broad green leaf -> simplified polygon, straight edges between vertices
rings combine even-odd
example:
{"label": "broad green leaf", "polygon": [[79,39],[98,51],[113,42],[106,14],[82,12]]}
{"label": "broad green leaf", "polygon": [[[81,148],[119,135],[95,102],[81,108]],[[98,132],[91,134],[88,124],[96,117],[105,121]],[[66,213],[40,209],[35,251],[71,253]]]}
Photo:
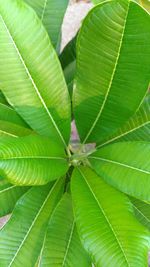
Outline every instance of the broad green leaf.
{"label": "broad green leaf", "polygon": [[150,238],[147,229],[138,222],[134,216],[131,203],[125,195],[107,184],[89,168],[85,167],[80,167],[74,171],[72,179],[72,191],[75,215],[78,231],[84,246],[91,256],[92,260],[96,267],[113,267],[111,266],[120,267],[132,267],[130,266],[147,267],[147,262],[148,249]]}
{"label": "broad green leaf", "polygon": [[59,203],[51,217],[49,223],[41,256],[39,266],[42,267],[46,266],[53,267],[70,267],[68,266],[74,267],[78,266],[87,267],[91,266],[89,259],[84,250],[79,239],[77,232],[74,218],[72,208],[72,203],[71,198],[69,194],[65,194],[62,199]]}
{"label": "broad green leaf", "polygon": [[61,28],[65,12],[68,5],[69,0],[23,0],[34,9],[44,25],[50,37],[52,43],[56,49],[59,45],[60,38],[61,34]]}
{"label": "broad green leaf", "polygon": [[7,121],[0,120],[0,136],[16,137],[27,136],[33,134],[33,131],[29,129]]}
{"label": "broad green leaf", "polygon": [[15,136],[13,137],[29,135],[33,133],[29,127],[16,112],[14,109],[9,106],[2,103],[0,103],[0,137],[1,135],[8,136]]}
{"label": "broad green leaf", "polygon": [[0,232],[0,267],[33,267],[36,262],[41,249],[48,222],[52,212],[60,198],[63,192],[63,187],[64,181],[61,179],[55,183],[53,187],[51,183],[45,186],[34,187],[27,192],[18,202],[9,221]]}
{"label": "broad green leaf", "polygon": [[25,122],[17,113],[14,109],[2,103],[0,103],[0,120],[2,120],[14,123],[15,124],[25,127],[29,127],[28,126]]}
{"label": "broad green leaf", "polygon": [[110,145],[100,149],[95,152],[88,157],[90,163],[93,168],[105,181],[115,187],[121,191],[139,199],[146,201],[150,201],[150,142],[142,142],[123,142]]}
{"label": "broad green leaf", "polygon": [[147,91],[149,82],[150,64],[150,47],[149,43],[150,37],[150,16],[137,4],[131,1],[125,0],[120,0],[116,1],[108,1],[96,6],[89,14],[86,18],[80,31],[77,43],[77,68],[75,80],[73,101],[76,123],[82,143],[95,142],[98,144],[104,139],[112,134],[126,122],[136,111],[140,105]]}
{"label": "broad green leaf", "polygon": [[114,143],[112,142],[129,141],[150,141],[150,94],[148,94],[148,95],[144,100],[144,101],[137,112],[132,116],[126,124],[122,127],[113,135],[108,138],[101,143],[98,147],[99,148],[107,144]]}
{"label": "broad green leaf", "polygon": [[55,51],[51,44],[45,29],[33,10],[22,1],[10,0],[0,1],[0,71],[1,89],[9,102],[32,128],[42,135],[50,137],[66,146],[70,137],[70,101],[67,88],[60,64]]}
{"label": "broad green leaf", "polygon": [[135,214],[138,220],[143,224],[150,230],[150,203],[138,200],[138,199],[131,197],[130,198],[130,199],[134,208]]}
{"label": "broad green leaf", "polygon": [[0,217],[7,215],[7,214],[11,213],[17,201],[29,188],[27,187],[18,187],[9,183],[4,179],[1,179],[0,177]]}
{"label": "broad green leaf", "polygon": [[46,138],[38,136],[27,136],[29,137],[15,138],[0,138],[0,172],[2,176],[9,180],[12,184],[21,185],[40,185],[45,184],[52,180],[58,179],[60,177],[65,174],[68,168],[68,163],[65,154],[64,149],[59,145]]}

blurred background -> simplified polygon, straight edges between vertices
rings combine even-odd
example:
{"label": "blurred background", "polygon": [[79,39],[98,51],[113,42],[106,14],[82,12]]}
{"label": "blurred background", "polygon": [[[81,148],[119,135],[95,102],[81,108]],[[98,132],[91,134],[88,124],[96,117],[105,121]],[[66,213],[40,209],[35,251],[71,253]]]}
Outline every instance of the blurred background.
{"label": "blurred background", "polygon": [[88,12],[92,7],[93,6],[90,0],[70,0],[70,5],[69,5],[65,16],[63,25],[62,30],[62,49],[73,37],[76,33],[80,26],[81,22]]}

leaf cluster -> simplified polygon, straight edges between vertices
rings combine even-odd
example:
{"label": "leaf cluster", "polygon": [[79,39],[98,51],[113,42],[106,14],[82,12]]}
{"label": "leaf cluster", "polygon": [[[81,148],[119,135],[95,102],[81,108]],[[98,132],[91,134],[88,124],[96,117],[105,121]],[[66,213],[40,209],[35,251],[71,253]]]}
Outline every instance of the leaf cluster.
{"label": "leaf cluster", "polygon": [[[150,246],[150,95],[148,90],[150,78],[150,28],[149,3],[145,1],[116,0],[106,1],[93,1],[95,5],[83,22],[79,32],[61,52],[61,28],[64,15],[68,4],[68,0],[4,0],[0,0],[0,161],[0,217],[12,213],[11,218],[0,232],[0,267],[91,267],[93,263],[95,267],[146,267],[148,263],[148,251]],[[71,133],[71,124],[76,132],[75,138]]]}

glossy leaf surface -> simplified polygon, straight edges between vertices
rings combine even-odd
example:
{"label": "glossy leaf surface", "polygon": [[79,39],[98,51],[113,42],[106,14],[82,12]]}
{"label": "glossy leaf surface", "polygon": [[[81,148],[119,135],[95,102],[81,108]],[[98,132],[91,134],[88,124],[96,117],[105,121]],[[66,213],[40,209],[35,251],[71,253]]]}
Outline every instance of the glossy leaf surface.
{"label": "glossy leaf surface", "polygon": [[13,185],[9,183],[5,180],[0,178],[0,217],[7,215],[7,214],[11,213],[17,201],[29,188],[27,187],[19,187],[15,185]]}
{"label": "glossy leaf surface", "polygon": [[30,137],[16,138],[0,138],[0,172],[2,176],[6,178],[12,183],[18,185],[40,185],[45,184],[52,180],[58,179],[61,176],[65,174],[68,168],[68,164],[66,158],[63,148],[59,145],[46,138],[38,136],[28,136]]}
{"label": "glossy leaf surface", "polygon": [[135,214],[138,220],[150,230],[150,203],[138,200],[138,199],[131,197],[130,198],[130,199],[132,203],[134,208]]}
{"label": "glossy leaf surface", "polygon": [[114,142],[127,141],[150,141],[150,94],[148,94],[144,100],[144,101],[137,112],[129,119],[129,121],[114,134],[104,141],[98,146],[99,148],[105,145],[107,145]]}
{"label": "glossy leaf surface", "polygon": [[40,134],[46,136],[51,137],[66,146],[70,137],[70,103],[69,96],[62,70],[55,51],[51,44],[45,29],[33,10],[22,1],[13,0],[8,0],[4,1],[0,0],[0,73],[2,90],[9,101],[29,125]]}
{"label": "glossy leaf surface", "polygon": [[49,35],[53,45],[57,48],[58,44],[59,46],[59,41],[61,34],[61,28],[63,19],[68,3],[69,0],[24,0],[24,1],[34,9],[44,25]]}
{"label": "glossy leaf surface", "polygon": [[74,98],[73,96],[75,118],[80,137],[83,143],[93,142],[99,144],[103,139],[112,134],[119,128],[135,113],[144,97],[148,88],[150,68],[150,48],[149,44],[150,34],[150,16],[141,7],[132,1],[124,0],[108,1],[96,6],[89,14],[86,18],[79,34],[77,45],[77,71],[75,81]]}
{"label": "glossy leaf surface", "polygon": [[107,146],[98,150],[94,153],[89,156],[89,160],[92,166],[101,177],[108,183],[112,185],[123,192],[142,200],[150,201],[150,146],[150,142],[122,142]]}
{"label": "glossy leaf surface", "polygon": [[33,134],[33,132],[29,127],[22,119],[17,113],[14,109],[7,105],[2,103],[0,103],[0,136],[14,136],[12,137],[23,136]]}
{"label": "glossy leaf surface", "polygon": [[57,203],[61,197],[63,190],[63,180],[61,179],[55,183],[53,187],[51,183],[45,186],[35,187],[29,190],[18,202],[15,208],[11,218],[7,224],[2,229],[0,233],[0,266],[3,267],[10,266],[21,267],[33,267],[35,264],[39,255],[42,245],[45,233],[49,218],[51,214]]}
{"label": "glossy leaf surface", "polygon": [[69,194],[65,194],[62,199],[59,203],[50,219],[45,238],[44,246],[43,247],[39,265],[41,267],[47,267],[45,266],[54,267],[70,267],[68,266],[74,267],[78,266],[87,267],[91,266],[89,259],[80,242],[76,227],[73,213],[72,208],[72,202],[71,198]]}
{"label": "glossy leaf surface", "polygon": [[89,252],[96,267],[125,267],[138,266],[140,267],[147,266],[147,252],[149,243],[148,232],[135,218],[133,214],[132,206],[127,197],[122,193],[107,184],[89,168],[85,167],[81,167],[74,171],[72,179],[72,193],[77,226],[83,244],[86,250]]}

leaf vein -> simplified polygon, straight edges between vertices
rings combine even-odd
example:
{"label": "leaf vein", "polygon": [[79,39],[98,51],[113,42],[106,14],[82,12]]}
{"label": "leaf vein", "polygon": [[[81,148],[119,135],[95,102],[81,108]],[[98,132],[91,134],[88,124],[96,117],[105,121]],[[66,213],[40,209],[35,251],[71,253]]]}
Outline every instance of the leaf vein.
{"label": "leaf vein", "polygon": [[122,252],[126,262],[128,266],[129,267],[130,267],[130,265],[126,256],[123,248],[121,243],[120,242],[120,241],[117,236],[114,230],[112,225],[109,220],[105,212],[99,202],[96,196],[91,188],[91,187],[86,179],[86,178],[80,169],[78,167],[78,169],[85,181],[87,185],[95,200],[103,214],[108,224],[109,225],[112,232]]}
{"label": "leaf vein", "polygon": [[53,125],[56,130],[62,141],[65,146],[66,147],[67,147],[66,143],[56,123],[49,110],[46,105],[46,104],[39,91],[34,80],[33,79],[23,58],[14,40],[12,35],[11,35],[10,31],[7,26],[2,16],[0,16],[3,24],[10,38],[11,39],[15,49],[19,57],[19,58],[23,65],[25,69],[26,73],[29,78],[38,97],[43,106]]}
{"label": "leaf vein", "polygon": [[105,96],[104,100],[99,112],[98,113],[92,125],[83,142],[83,144],[85,143],[91,134],[97,123],[103,111],[109,95],[111,88],[115,75],[118,63],[120,56],[121,49],[123,41],[124,34],[126,26],[128,13],[129,12],[130,2],[129,0],[128,2],[128,9],[126,13],[124,24],[121,37],[120,41],[119,50],[118,48],[118,53],[115,64],[111,77],[107,92]]}

